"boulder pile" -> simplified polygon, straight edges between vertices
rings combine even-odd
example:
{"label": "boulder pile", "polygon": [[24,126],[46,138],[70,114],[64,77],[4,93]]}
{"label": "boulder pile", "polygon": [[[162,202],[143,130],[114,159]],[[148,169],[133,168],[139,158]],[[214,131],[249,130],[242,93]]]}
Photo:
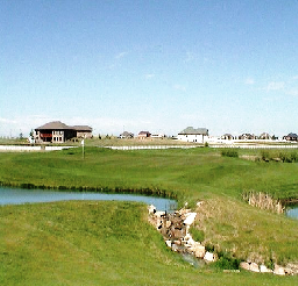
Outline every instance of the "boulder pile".
{"label": "boulder pile", "polygon": [[197,258],[203,259],[207,262],[213,262],[216,258],[214,254],[210,252],[206,251],[205,246],[198,242],[194,241],[189,231],[190,227],[193,223],[197,214],[193,212],[189,209],[183,208],[172,213],[168,213],[161,211],[157,211],[155,207],[151,205],[148,207],[149,213],[149,220],[163,236],[166,245],[173,251],[183,253],[187,253],[191,254]]}
{"label": "boulder pile", "polygon": [[[203,259],[207,263],[216,261],[217,257],[215,253],[206,251],[205,246],[198,242],[194,241],[194,240],[189,232],[190,226],[194,223],[197,213],[191,211],[191,209],[183,208],[172,213],[167,213],[162,211],[158,211],[153,205],[148,206],[149,216],[149,222],[156,227],[157,230],[162,234],[166,244],[172,251],[190,254],[199,259]],[[274,270],[269,269],[264,265],[259,265],[256,263],[249,261],[244,261],[240,263],[240,268],[249,271],[263,273],[272,273],[278,275],[298,275],[298,265],[294,264],[289,264],[285,267],[274,264]],[[199,207],[202,202],[200,202],[196,205]]]}

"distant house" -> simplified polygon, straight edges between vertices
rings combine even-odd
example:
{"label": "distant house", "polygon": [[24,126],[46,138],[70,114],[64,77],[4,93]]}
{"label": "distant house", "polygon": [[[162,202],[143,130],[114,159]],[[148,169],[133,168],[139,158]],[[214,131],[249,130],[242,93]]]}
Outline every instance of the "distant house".
{"label": "distant house", "polygon": [[227,133],[221,136],[222,141],[223,140],[231,140],[235,139],[233,135]]}
{"label": "distant house", "polygon": [[151,135],[152,134],[148,131],[140,131],[137,137],[140,139],[144,139],[150,137]]}
{"label": "distant house", "polygon": [[134,134],[127,131],[125,131],[121,134],[120,134],[118,138],[123,139],[129,139],[134,138]]}
{"label": "distant house", "polygon": [[161,133],[159,134],[153,134],[149,137],[153,138],[162,139],[166,137],[165,134]]}
{"label": "distant house", "polygon": [[240,141],[241,140],[252,140],[258,138],[253,134],[245,133],[239,136]]}
{"label": "distant house", "polygon": [[204,140],[208,137],[208,133],[209,133],[208,129],[204,128],[201,128],[195,129],[192,127],[188,127],[177,134],[179,135],[177,136],[178,140],[186,142],[203,143],[207,140]]}
{"label": "distant house", "polygon": [[54,121],[45,124],[35,129],[35,138],[36,142],[40,142],[42,143],[46,142],[51,143],[62,143],[73,138],[91,138],[92,136],[92,128],[88,126],[83,126],[79,125],[75,126],[69,126],[59,121]]}
{"label": "distant house", "polygon": [[296,142],[298,141],[298,137],[296,133],[292,133],[292,132],[282,138],[287,141],[292,141]]}
{"label": "distant house", "polygon": [[272,137],[268,134],[270,133],[263,132],[259,137],[259,139],[266,140],[270,140]]}

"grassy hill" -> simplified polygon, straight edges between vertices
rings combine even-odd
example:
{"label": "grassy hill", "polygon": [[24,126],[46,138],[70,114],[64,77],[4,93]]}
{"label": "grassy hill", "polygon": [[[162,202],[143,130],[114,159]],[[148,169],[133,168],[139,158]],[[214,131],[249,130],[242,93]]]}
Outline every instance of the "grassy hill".
{"label": "grassy hill", "polygon": [[[90,190],[103,190],[163,193],[177,197],[180,206],[186,201],[195,209],[195,203],[200,200],[204,201],[195,227],[204,233],[202,243],[212,245],[219,251],[228,251],[235,257],[269,263],[270,259],[283,265],[290,261],[298,263],[298,221],[249,206],[242,198],[242,192],[252,191],[269,193],[276,198],[298,197],[297,164],[255,162],[237,158],[221,157],[220,151],[207,148],[184,150],[148,150],[123,152],[91,147],[87,147],[84,161],[80,149],[76,149],[46,153],[0,153],[0,180],[3,184],[20,186],[29,184],[33,186],[59,188],[78,188]],[[210,266],[200,269],[192,268],[178,256],[165,249],[164,243],[158,233],[146,222],[145,207],[141,205],[115,202],[105,203],[68,202],[60,203],[0,207],[0,248],[1,264],[6,266],[0,270],[0,284],[5,285],[21,283],[22,279],[29,279],[27,285],[127,285],[198,285],[229,285],[233,284],[250,285],[293,285],[297,284],[297,277],[282,278],[271,275],[244,273],[225,274]]]}

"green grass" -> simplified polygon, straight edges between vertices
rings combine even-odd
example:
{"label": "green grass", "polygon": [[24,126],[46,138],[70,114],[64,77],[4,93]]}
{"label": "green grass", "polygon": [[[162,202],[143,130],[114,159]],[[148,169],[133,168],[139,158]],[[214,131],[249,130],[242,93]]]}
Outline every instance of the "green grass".
{"label": "green grass", "polygon": [[32,204],[17,206],[6,206],[0,208],[0,285],[199,285],[243,285],[294,285],[298,282],[297,277],[276,277],[272,275],[259,275],[248,272],[224,274],[215,267],[193,268],[181,259],[179,255],[168,250],[165,246],[161,237],[152,226],[147,223],[147,213],[144,205],[134,203],[112,202],[61,202],[57,203]]}
{"label": "green grass", "polygon": [[[138,192],[144,190],[177,196],[180,207],[186,200],[193,209],[197,201],[201,200],[205,201],[200,209],[195,226],[197,230],[196,235],[203,239],[203,243],[215,248],[218,253],[229,253],[236,259],[250,258],[261,263],[270,264],[270,258],[279,263],[298,262],[298,221],[251,207],[242,200],[242,193],[251,191],[269,193],[277,199],[298,198],[298,189],[297,164],[255,162],[232,157],[222,157],[220,151],[209,148],[203,148],[184,150],[163,150],[117,151],[86,146],[85,160],[82,159],[81,149],[76,149],[45,153],[0,153],[0,180],[3,184],[19,186],[29,184],[33,186],[60,188],[67,187],[78,188],[83,187],[88,190],[112,190]],[[78,251],[72,260],[73,248],[66,248],[59,254],[61,240],[68,238],[66,245],[71,246],[76,238],[83,248],[84,242],[95,253],[102,244],[102,235],[94,230],[100,226],[88,211],[97,208],[93,212],[100,217],[106,216],[104,203],[92,203],[87,208],[85,203],[59,203],[41,205],[11,206],[1,208],[0,234],[4,235],[3,230],[12,224],[10,240],[18,242],[20,248],[12,248],[9,255],[13,255],[16,267],[21,267],[26,256],[31,257],[32,263],[43,265],[44,270],[53,267],[49,265],[54,256],[65,255],[65,261],[71,261],[71,270],[63,271],[63,264],[59,265],[60,273],[53,281],[50,274],[55,270],[49,270],[48,277],[42,278],[50,285],[77,284],[73,280],[78,279],[77,285],[94,285],[99,281],[93,272],[106,271],[102,285],[117,284],[137,284],[135,274],[143,286],[154,280],[154,285],[185,285],[184,280],[189,278],[187,285],[197,285],[198,281],[205,281],[207,285],[221,285],[237,284],[246,285],[272,285],[297,283],[297,278],[282,278],[244,273],[238,274],[223,274],[212,268],[192,269],[172,253],[166,250],[160,236],[143,221],[144,209],[137,205],[125,204],[127,213],[117,218],[117,211],[110,221],[118,221],[121,225],[119,231],[130,228],[130,224],[136,223],[137,229],[141,218],[144,236],[154,237],[149,252],[161,257],[157,265],[147,261],[130,251],[124,251],[123,245],[128,245],[128,249],[133,248],[140,234],[126,236],[125,241],[119,238],[122,243],[116,243],[120,233],[115,229],[107,227],[103,233],[112,235],[104,242],[115,246],[115,250],[125,253],[118,260],[113,256],[84,256],[85,251]],[[35,263],[30,250],[26,250],[27,245],[32,244],[32,249],[39,249],[37,241],[42,232],[36,232],[36,237],[29,236],[29,240],[23,240],[25,230],[29,233],[35,229],[31,226],[41,220],[52,221],[58,217],[64,217],[66,223],[54,237],[43,237],[45,241],[53,239],[53,245],[59,245],[43,256],[42,251]],[[72,229],[79,224],[84,224],[87,232],[95,232],[94,236]],[[7,270],[5,275],[16,276],[16,270],[12,264]],[[144,249],[136,247],[136,251],[147,255],[148,244],[144,243]],[[119,203],[110,203],[108,209],[119,208]],[[3,220],[3,212],[11,212],[11,217]],[[96,271],[93,261],[102,262]],[[228,262],[226,254],[221,261],[223,265]],[[2,241],[1,256],[6,251]],[[25,253],[19,256],[20,249],[24,248]],[[74,221],[73,228],[66,226]],[[32,272],[36,264],[27,270]],[[73,279],[69,273],[76,272]],[[132,267],[128,261],[135,261]],[[88,277],[83,284],[83,276]],[[81,263],[87,266],[80,269]],[[239,156],[246,151],[241,150]],[[113,272],[110,268],[118,269]]]}

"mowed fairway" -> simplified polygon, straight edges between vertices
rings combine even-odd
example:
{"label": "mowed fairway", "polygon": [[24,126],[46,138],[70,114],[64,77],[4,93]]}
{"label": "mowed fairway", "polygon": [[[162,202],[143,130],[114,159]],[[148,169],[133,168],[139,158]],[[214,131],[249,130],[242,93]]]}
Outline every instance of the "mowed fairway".
{"label": "mowed fairway", "polygon": [[[298,221],[250,207],[242,199],[242,192],[253,190],[271,193],[277,198],[298,197],[296,186],[298,185],[297,164],[260,163],[234,158],[221,157],[220,152],[209,148],[182,150],[114,151],[90,147],[86,149],[86,155],[83,161],[80,149],[67,150],[59,152],[43,153],[0,153],[0,181],[5,184],[15,185],[30,184],[55,188],[64,187],[79,187],[119,189],[129,189],[135,192],[142,189],[161,190],[177,196],[180,205],[187,201],[192,208],[198,200],[205,200],[205,206],[201,211],[201,220],[196,221],[196,227],[205,232],[204,243],[212,243],[221,250],[233,251],[236,257],[245,258],[251,254],[266,262],[271,257],[278,263],[298,262]],[[277,277],[272,275],[245,273],[222,273],[221,270],[210,266],[197,270],[186,263],[177,255],[167,250],[161,237],[147,222],[145,205],[116,202],[63,202],[57,203],[0,207],[0,285],[258,285],[297,285],[298,277]]]}

